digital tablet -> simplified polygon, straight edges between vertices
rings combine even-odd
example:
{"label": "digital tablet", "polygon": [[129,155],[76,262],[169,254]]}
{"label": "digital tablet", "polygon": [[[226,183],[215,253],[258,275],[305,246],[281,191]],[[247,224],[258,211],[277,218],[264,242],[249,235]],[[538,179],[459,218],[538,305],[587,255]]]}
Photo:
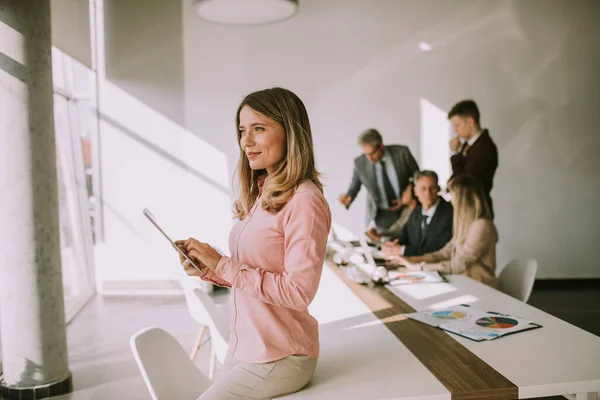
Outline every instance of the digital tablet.
{"label": "digital tablet", "polygon": [[190,264],[192,266],[204,275],[204,273],[201,268],[200,268],[189,258],[187,254],[178,247],[174,242],[163,230],[157,223],[152,213],[146,208],[143,209],[143,214],[152,224],[169,242]]}

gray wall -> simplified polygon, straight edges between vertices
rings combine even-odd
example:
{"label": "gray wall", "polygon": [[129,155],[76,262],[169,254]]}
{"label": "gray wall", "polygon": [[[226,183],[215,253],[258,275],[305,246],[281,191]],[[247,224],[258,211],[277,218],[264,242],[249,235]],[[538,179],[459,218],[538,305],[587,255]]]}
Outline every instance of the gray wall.
{"label": "gray wall", "polygon": [[178,124],[184,123],[184,79],[182,45],[182,9],[180,1],[164,0],[104,0],[106,78]]}
{"label": "gray wall", "polygon": [[90,68],[92,68],[92,44],[90,28],[90,19],[89,0],[50,0],[51,8],[52,39],[53,45]]}

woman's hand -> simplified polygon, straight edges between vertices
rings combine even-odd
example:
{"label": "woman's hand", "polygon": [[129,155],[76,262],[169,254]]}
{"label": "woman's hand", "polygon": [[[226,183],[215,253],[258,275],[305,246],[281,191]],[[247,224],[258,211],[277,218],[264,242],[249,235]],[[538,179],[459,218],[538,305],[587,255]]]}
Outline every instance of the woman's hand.
{"label": "woman's hand", "polygon": [[401,265],[410,270],[421,270],[421,266],[419,263],[415,263],[408,260],[407,258],[398,256],[399,257],[394,257],[394,262]]}
{"label": "woman's hand", "polygon": [[203,269],[206,268],[214,270],[221,259],[222,255],[206,243],[201,242],[193,238],[189,238],[188,240],[175,242],[179,246],[181,243],[185,249],[186,254]]}
{"label": "woman's hand", "polygon": [[[178,252],[179,257],[181,265],[184,267],[184,272],[189,276],[203,277],[204,273],[199,271],[193,266],[190,263],[182,254]],[[187,252],[185,246],[185,241],[179,240],[174,243],[181,251],[185,253],[191,258]],[[198,265],[200,263],[196,262],[196,264],[202,269],[202,265]]]}

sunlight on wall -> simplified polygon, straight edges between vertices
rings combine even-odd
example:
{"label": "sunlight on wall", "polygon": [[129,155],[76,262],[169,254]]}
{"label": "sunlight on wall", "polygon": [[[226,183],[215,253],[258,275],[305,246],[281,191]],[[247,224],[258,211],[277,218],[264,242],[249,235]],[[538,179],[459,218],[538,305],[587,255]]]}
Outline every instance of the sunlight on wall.
{"label": "sunlight on wall", "polygon": [[420,146],[421,150],[420,159],[420,168],[434,171],[438,174],[440,187],[445,190],[447,182],[451,175],[449,140],[451,139],[451,127],[445,111],[425,99],[420,99]]}
{"label": "sunlight on wall", "polygon": [[94,248],[96,279],[98,292],[105,294],[181,294],[179,279],[184,274],[176,252],[142,214],[144,207],[149,208],[161,226],[173,240],[194,237],[213,246],[223,254],[228,254],[228,236],[232,223],[227,156],[218,150],[107,79],[105,65],[105,21],[104,8],[98,4],[93,9],[93,27],[94,64],[98,74],[97,103],[99,124],[97,144],[101,211],[103,238]]}
{"label": "sunlight on wall", "polygon": [[22,65],[26,65],[26,60],[24,38],[22,34],[8,25],[0,21],[0,37],[4,39],[0,41],[0,52],[14,61]]}
{"label": "sunlight on wall", "polygon": [[169,280],[177,279],[182,273],[176,254],[165,239],[142,215],[143,208],[148,207],[166,232],[175,240],[193,237],[211,244],[227,254],[227,238],[232,224],[229,191],[229,175],[226,156],[191,133],[104,79],[100,84],[100,144],[105,242],[97,247],[97,278],[100,285],[102,281]]}

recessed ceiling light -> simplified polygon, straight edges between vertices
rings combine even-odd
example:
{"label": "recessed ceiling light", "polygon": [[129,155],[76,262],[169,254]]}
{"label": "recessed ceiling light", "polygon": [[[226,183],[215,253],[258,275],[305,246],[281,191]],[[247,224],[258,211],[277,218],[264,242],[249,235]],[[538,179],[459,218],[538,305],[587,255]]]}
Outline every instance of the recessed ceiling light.
{"label": "recessed ceiling light", "polygon": [[431,51],[432,49],[431,45],[426,42],[422,41],[420,41],[418,46],[421,51]]}
{"label": "recessed ceiling light", "polygon": [[198,15],[205,20],[215,23],[230,25],[259,25],[271,23],[286,19],[294,15],[298,8],[298,0],[198,0],[195,4],[195,8]]}

